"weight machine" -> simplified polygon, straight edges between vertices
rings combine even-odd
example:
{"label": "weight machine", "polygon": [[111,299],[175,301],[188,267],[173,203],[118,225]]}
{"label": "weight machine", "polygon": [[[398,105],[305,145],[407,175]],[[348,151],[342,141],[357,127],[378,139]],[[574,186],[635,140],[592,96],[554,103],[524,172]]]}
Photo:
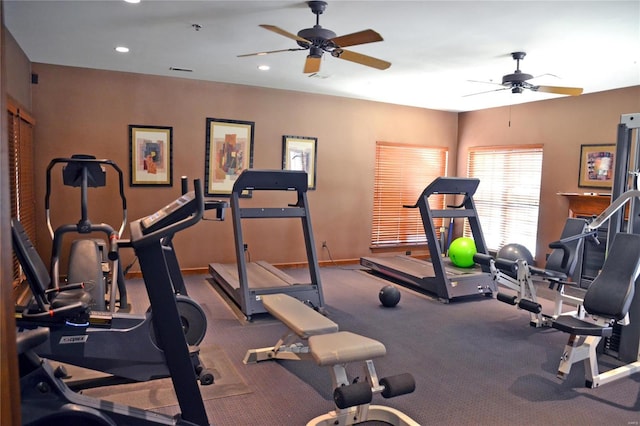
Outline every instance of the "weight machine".
{"label": "weight machine", "polygon": [[[639,189],[638,180],[640,176],[640,113],[622,114],[617,129],[617,136],[614,173],[611,198],[612,203],[626,192]],[[629,311],[630,326],[614,325],[613,336],[604,339],[604,352],[626,362],[636,361],[640,352],[640,291],[637,291]],[[624,232],[640,234],[640,198],[632,197],[629,201],[626,209],[619,209],[612,213],[608,225],[607,247],[609,247],[617,233]]]}
{"label": "weight machine", "polygon": [[[625,231],[617,232],[608,245],[608,253],[601,271],[585,293],[584,306],[586,313],[594,321],[587,321],[567,315],[560,316],[552,323],[552,327],[571,334],[562,354],[557,376],[562,379],[566,378],[574,363],[584,361],[587,388],[594,387],[640,372],[640,350],[638,337],[640,327],[637,308],[639,297],[636,287],[640,269],[640,236],[633,232],[633,221],[629,220]],[[629,206],[633,212],[633,204],[640,199],[640,190],[629,190],[613,201],[610,206],[606,209],[587,226],[588,233],[594,231]],[[603,341],[605,353],[616,356],[627,364],[602,373],[598,369],[598,347]],[[611,344],[619,339],[613,335],[616,328],[621,331],[619,342],[628,352],[611,353]]]}
{"label": "weight machine", "polygon": [[[572,275],[575,269],[584,239],[592,236],[598,231],[592,231],[585,233],[588,224],[586,220],[577,218],[568,218],[563,229],[560,240],[550,244],[550,248],[554,249],[547,260],[545,268],[538,268],[528,264],[525,259],[512,260],[499,258],[494,259],[492,256],[480,253],[474,254],[474,261],[479,264],[489,266],[492,278],[499,289],[509,289],[509,293],[498,291],[496,296],[497,300],[512,305],[529,312],[530,316],[530,325],[534,327],[546,327],[551,326],[554,320],[560,315],[571,315],[581,318],[585,317],[581,298],[565,293],[565,286],[569,286],[568,278]],[[536,287],[533,281],[533,275],[543,278],[549,282],[549,289],[555,290],[554,307],[553,315],[542,313],[542,306],[538,301]],[[563,312],[565,302],[576,307],[575,311]]]}

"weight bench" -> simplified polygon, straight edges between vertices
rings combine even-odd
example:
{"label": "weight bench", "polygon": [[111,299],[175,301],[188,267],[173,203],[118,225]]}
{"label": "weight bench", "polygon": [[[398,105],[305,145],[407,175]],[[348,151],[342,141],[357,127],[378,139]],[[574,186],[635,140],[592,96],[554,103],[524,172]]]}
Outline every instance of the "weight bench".
{"label": "weight bench", "polygon": [[636,279],[640,273],[640,235],[635,234],[617,233],[608,250],[608,254],[600,273],[586,291],[583,304],[585,310],[589,316],[593,318],[593,322],[579,319],[572,316],[560,316],[551,324],[555,328],[570,334],[559,365],[557,375],[561,379],[565,379],[574,363],[584,360],[586,381],[586,387],[594,388],[640,371],[640,361],[636,361],[602,373],[598,371],[597,346],[603,337],[611,337],[613,332],[613,324],[617,322],[622,325],[629,325],[629,310],[634,296]]}
{"label": "weight bench", "polygon": [[[415,384],[413,377],[409,373],[378,379],[372,359],[384,356],[386,352],[385,346],[380,342],[370,338],[346,331],[339,331],[337,324],[295,298],[285,294],[262,295],[262,303],[267,311],[286,325],[289,329],[273,347],[249,350],[245,356],[243,363],[253,363],[273,359],[298,360],[313,360],[320,366],[330,367],[334,392],[335,410],[310,421],[306,426],[350,425],[367,421],[382,421],[393,425],[418,426],[416,422],[403,413],[390,407],[370,404],[374,393],[381,393],[383,397],[388,398],[414,392]],[[362,362],[366,379],[362,381],[350,380],[345,365],[352,362]]]}

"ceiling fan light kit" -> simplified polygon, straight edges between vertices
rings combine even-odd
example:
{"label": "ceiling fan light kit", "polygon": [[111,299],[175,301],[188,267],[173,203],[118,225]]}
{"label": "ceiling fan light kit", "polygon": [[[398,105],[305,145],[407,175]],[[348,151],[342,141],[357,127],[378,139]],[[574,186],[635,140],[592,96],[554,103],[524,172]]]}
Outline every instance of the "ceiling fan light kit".
{"label": "ceiling fan light kit", "polygon": [[369,29],[338,37],[335,32],[322,27],[319,22],[319,16],[327,9],[327,1],[309,1],[307,3],[311,10],[316,16],[316,24],[311,28],[302,29],[296,35],[273,25],[263,24],[260,27],[296,41],[298,48],[294,48],[262,52],[239,55],[237,57],[245,57],[290,51],[309,50],[303,71],[305,73],[316,73],[320,70],[321,58],[326,51],[333,57],[356,63],[381,70],[389,68],[391,63],[383,60],[343,49],[345,47],[381,41],[384,39],[374,30]]}

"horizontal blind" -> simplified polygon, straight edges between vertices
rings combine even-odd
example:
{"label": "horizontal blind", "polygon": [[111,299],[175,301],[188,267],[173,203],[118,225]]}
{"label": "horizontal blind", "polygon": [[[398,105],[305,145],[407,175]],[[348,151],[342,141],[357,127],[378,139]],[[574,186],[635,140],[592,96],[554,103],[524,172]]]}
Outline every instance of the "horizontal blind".
{"label": "horizontal blind", "polygon": [[[520,145],[493,147],[471,148],[468,154],[467,173],[468,177],[480,178],[480,184],[474,198],[485,240],[489,249],[496,250],[509,243],[523,244],[535,257],[537,233],[543,151],[543,145]],[[465,223],[465,235],[470,235],[469,225]]]}
{"label": "horizontal blind", "polygon": [[[413,205],[427,185],[437,177],[446,175],[448,152],[446,148],[438,147],[431,147],[384,142],[377,142],[374,187],[374,201],[371,245],[375,247],[414,244],[426,244],[426,238],[419,209],[405,209],[402,205]],[[443,208],[444,196],[430,197],[430,205],[435,208]],[[439,220],[435,229],[439,230],[441,220]]]}
{"label": "horizontal blind", "polygon": [[[34,149],[33,144],[35,120],[30,114],[22,109],[12,100],[8,98],[7,105],[8,118],[7,123],[9,150],[9,174],[11,205],[11,216],[19,219],[30,239],[35,243],[36,239],[34,168]],[[20,278],[21,272],[17,259],[14,254],[13,263],[13,275],[14,283]]]}

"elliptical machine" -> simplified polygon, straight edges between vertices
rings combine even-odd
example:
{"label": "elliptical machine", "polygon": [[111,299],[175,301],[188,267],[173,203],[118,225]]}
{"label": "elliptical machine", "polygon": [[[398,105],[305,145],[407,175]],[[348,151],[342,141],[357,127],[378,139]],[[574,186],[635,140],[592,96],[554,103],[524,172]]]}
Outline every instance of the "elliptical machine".
{"label": "elliptical machine", "polygon": [[[60,260],[64,235],[73,233],[83,235],[97,232],[106,234],[107,241],[120,238],[125,228],[127,220],[127,207],[124,192],[124,180],[122,171],[112,160],[98,159],[93,155],[76,154],[69,158],[53,158],[46,169],[46,182],[45,211],[47,224],[52,240],[51,267],[50,272],[53,288],[63,287],[60,282]],[[117,282],[120,309],[124,311],[129,309],[123,271],[119,264],[117,255],[112,259],[107,259],[106,242],[98,239],[82,238],[73,241],[69,253],[67,284],[83,283],[85,288],[90,292],[92,298],[91,307],[93,311],[106,311],[114,312],[116,304],[116,289],[113,282]],[[104,187],[106,183],[106,165],[112,168],[118,173],[119,193],[122,210],[122,221],[118,232],[107,223],[93,224],[88,216],[88,188]],[[63,165],[62,173],[63,185],[80,188],[81,217],[77,224],[62,224],[54,230],[51,220],[50,200],[51,196],[51,172],[59,164]],[[105,299],[109,292],[109,302]]]}
{"label": "elliptical machine", "polygon": [[[32,348],[47,341],[47,329],[39,329],[19,335],[18,344],[23,424],[31,426],[50,425],[63,425],[67,426],[86,425],[114,426],[123,425],[208,425],[209,423],[196,378],[196,369],[184,335],[171,280],[177,271],[171,271],[165,257],[163,239],[197,223],[203,217],[204,201],[201,183],[195,180],[195,191],[184,195],[155,213],[132,223],[130,243],[138,258],[153,312],[163,320],[152,323],[158,348],[162,351],[171,377],[181,412],[173,417],[150,412],[115,403],[107,403],[72,392],[51,367],[48,361],[37,356]],[[87,306],[79,299],[74,300],[70,297],[55,306],[49,306],[50,311],[39,318],[43,321],[66,323],[87,320]],[[89,341],[89,329],[85,327],[85,334],[79,333],[75,339]],[[117,241],[112,239],[108,252],[115,253],[117,249]],[[136,344],[127,345],[127,350],[135,350]]]}

